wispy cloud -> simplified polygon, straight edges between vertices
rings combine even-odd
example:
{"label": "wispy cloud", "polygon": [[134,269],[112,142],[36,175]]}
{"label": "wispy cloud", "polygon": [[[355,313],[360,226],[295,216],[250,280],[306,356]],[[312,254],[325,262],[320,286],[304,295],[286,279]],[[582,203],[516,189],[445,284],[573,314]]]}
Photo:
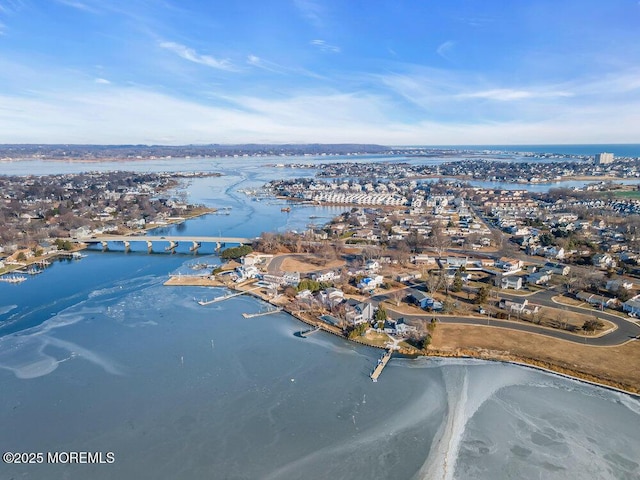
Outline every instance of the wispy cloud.
{"label": "wispy cloud", "polygon": [[103,78],[96,78],[95,81],[95,83],[100,84],[102,84],[107,85],[112,83],[108,80]]}
{"label": "wispy cloud", "polygon": [[312,0],[294,0],[293,2],[295,6],[306,20],[310,22],[314,26],[318,28],[324,27],[324,17],[325,15],[323,6],[319,2]]}
{"label": "wispy cloud", "polygon": [[501,89],[493,89],[489,90],[465,93],[461,93],[455,97],[463,99],[465,98],[472,99],[474,98],[501,101],[514,101],[526,99],[545,98],[570,97],[574,95],[570,92],[553,90],[523,90],[503,88]]}
{"label": "wispy cloud", "polygon": [[[510,120],[490,120],[479,122],[464,118],[446,122],[439,119],[414,121],[398,120],[395,114],[400,106],[387,95],[364,94],[335,91],[311,91],[295,93],[278,99],[255,96],[230,95],[221,101],[212,98],[207,101],[179,98],[142,87],[121,87],[99,88],[94,84],[72,90],[52,90],[28,96],[0,95],[0,142],[38,143],[167,143],[171,144],[225,142],[374,142],[392,145],[410,144],[565,143],[604,142],[632,143],[637,138],[635,126],[640,123],[640,102],[636,99],[621,105],[569,105],[544,118],[534,119],[522,117]],[[168,111],[172,115],[157,115],[157,111]]]}
{"label": "wispy cloud", "polygon": [[56,0],[56,2],[63,5],[90,13],[100,13],[97,9],[83,2],[76,0]]}
{"label": "wispy cloud", "polygon": [[217,59],[209,55],[204,54],[200,54],[193,49],[183,45],[173,42],[161,42],[159,46],[176,54],[186,60],[220,70],[235,71],[236,67],[228,60],[224,59]]}
{"label": "wispy cloud", "polygon": [[337,46],[329,44],[324,40],[319,39],[315,39],[310,42],[310,44],[324,52],[335,53],[339,53],[341,52],[341,48]]}
{"label": "wispy cloud", "polygon": [[451,41],[445,41],[445,42],[439,45],[436,50],[436,53],[443,58],[447,60],[451,60],[449,56],[455,45],[455,42]]}

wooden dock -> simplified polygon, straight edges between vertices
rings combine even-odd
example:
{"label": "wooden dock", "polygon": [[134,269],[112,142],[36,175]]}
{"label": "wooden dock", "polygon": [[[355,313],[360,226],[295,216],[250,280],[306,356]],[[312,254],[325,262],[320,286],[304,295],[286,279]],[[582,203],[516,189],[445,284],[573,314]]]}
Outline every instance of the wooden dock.
{"label": "wooden dock", "polygon": [[314,333],[315,333],[321,329],[322,328],[318,325],[310,329],[299,332],[299,335],[304,338],[305,338]]}
{"label": "wooden dock", "polygon": [[281,307],[279,307],[274,309],[263,312],[251,313],[242,313],[243,318],[251,318],[268,315],[280,312],[284,309]]}
{"label": "wooden dock", "polygon": [[392,350],[390,349],[379,359],[377,364],[370,376],[373,382],[377,382],[380,375],[392,356]]}
{"label": "wooden dock", "polygon": [[202,300],[197,302],[199,305],[204,306],[208,305],[225,300],[239,296],[253,291],[258,290],[263,287],[258,287],[251,289],[221,296],[220,297],[216,297],[211,300],[207,301],[202,301]]}

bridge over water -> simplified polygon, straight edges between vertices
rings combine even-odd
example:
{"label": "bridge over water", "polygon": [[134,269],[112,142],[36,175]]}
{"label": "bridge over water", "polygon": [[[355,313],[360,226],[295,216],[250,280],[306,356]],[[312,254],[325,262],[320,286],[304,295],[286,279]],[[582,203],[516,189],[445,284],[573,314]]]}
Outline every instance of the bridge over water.
{"label": "bridge over water", "polygon": [[254,238],[236,237],[210,236],[180,236],[172,235],[158,236],[136,235],[100,235],[95,237],[83,238],[74,238],[69,240],[76,242],[80,242],[90,244],[94,243],[111,242],[173,242],[219,243],[249,244],[253,242]]}

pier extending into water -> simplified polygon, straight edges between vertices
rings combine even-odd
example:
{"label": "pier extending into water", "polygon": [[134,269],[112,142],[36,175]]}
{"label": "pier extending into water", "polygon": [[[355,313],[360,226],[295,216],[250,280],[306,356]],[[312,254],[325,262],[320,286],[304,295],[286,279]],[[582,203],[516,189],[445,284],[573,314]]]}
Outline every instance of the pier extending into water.
{"label": "pier extending into water", "polygon": [[242,313],[243,318],[251,318],[268,315],[280,312],[284,309],[281,307],[277,307],[277,308],[262,312],[252,313]]}
{"label": "pier extending into water", "polygon": [[316,325],[316,326],[310,329],[299,332],[299,335],[304,338],[308,337],[309,336],[314,333],[315,333],[321,329],[320,325]]}
{"label": "pier extending into water", "polygon": [[378,361],[377,365],[373,371],[370,376],[373,382],[377,382],[377,380],[391,358],[393,350],[389,349]]}
{"label": "pier extending into water", "polygon": [[245,291],[235,292],[237,293],[226,294],[222,296],[216,297],[211,300],[207,301],[198,301],[197,303],[202,306],[210,305],[211,304],[222,301],[242,295],[251,292],[258,290],[263,287],[256,287]]}

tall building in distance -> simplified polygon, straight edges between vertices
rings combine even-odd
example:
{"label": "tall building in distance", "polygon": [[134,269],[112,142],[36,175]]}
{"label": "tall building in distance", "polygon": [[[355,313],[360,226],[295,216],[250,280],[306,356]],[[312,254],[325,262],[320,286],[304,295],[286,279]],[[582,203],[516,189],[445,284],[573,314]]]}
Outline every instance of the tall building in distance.
{"label": "tall building in distance", "polygon": [[613,153],[608,153],[604,152],[602,153],[596,154],[595,159],[597,164],[601,165],[605,164],[609,164],[613,162],[614,158],[614,157]]}

